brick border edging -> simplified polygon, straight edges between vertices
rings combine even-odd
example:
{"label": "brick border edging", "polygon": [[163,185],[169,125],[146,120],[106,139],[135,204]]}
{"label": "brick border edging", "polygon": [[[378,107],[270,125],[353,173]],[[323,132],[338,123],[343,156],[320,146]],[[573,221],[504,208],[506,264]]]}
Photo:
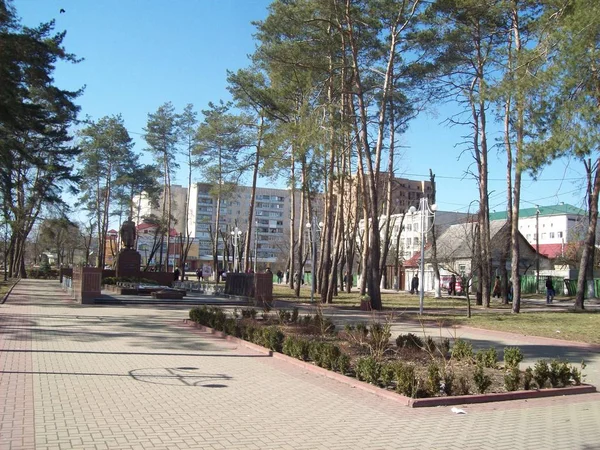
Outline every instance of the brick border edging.
{"label": "brick border edging", "polygon": [[584,384],[562,388],[552,388],[539,390],[520,391],[501,393],[479,394],[460,396],[423,398],[417,399],[408,397],[341,374],[271,350],[256,344],[197,323],[189,319],[183,319],[184,324],[194,327],[229,341],[246,347],[258,352],[297,366],[309,372],[324,376],[355,388],[359,389],[413,408],[420,407],[449,406],[453,405],[482,403],[559,396],[595,393],[597,389],[592,385]]}
{"label": "brick border edging", "polygon": [[4,304],[8,298],[14,288],[21,280],[21,278],[18,278],[16,281],[7,292],[4,296],[0,304]]}

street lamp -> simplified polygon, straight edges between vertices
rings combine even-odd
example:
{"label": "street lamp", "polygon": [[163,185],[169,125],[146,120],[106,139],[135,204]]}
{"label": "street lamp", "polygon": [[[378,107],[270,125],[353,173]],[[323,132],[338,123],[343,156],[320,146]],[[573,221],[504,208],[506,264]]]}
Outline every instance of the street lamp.
{"label": "street lamp", "polygon": [[539,289],[539,275],[540,271],[539,250],[539,218],[540,212],[539,205],[536,205],[536,288],[535,292],[538,293]]}
{"label": "street lamp", "polygon": [[[419,314],[423,314],[424,302],[424,267],[425,259],[424,254],[426,233],[429,232],[433,224],[435,217],[435,211],[438,209],[436,204],[429,206],[428,202],[428,198],[424,196],[420,200],[420,205],[418,210],[412,205],[409,210],[414,222],[414,215],[418,212],[419,213],[421,249],[420,262],[420,273],[421,281],[420,279],[419,306]],[[431,224],[429,224],[430,218],[431,220]]]}
{"label": "street lamp", "polygon": [[234,272],[238,273],[238,242],[239,238],[242,233],[243,232],[237,228],[239,227],[235,227],[235,228],[231,233],[234,243]]}
{"label": "street lamp", "polygon": [[[324,225],[322,221],[317,223],[316,217],[313,217],[314,225],[309,222],[306,225],[310,233],[309,235],[311,240],[312,255],[311,260],[312,266],[311,289],[311,303],[315,302],[314,301],[314,296],[316,289],[316,268],[317,246],[317,232],[321,231]],[[300,282],[300,280],[297,281]]]}

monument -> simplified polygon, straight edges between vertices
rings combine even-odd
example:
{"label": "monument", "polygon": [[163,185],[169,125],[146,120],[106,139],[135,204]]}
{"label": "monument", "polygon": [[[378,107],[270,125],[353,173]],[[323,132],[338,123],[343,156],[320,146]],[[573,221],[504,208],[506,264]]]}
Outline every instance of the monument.
{"label": "monument", "polygon": [[136,232],[136,227],[130,216],[127,221],[123,222],[120,231],[121,243],[122,247],[117,258],[116,277],[139,277],[141,262],[141,255],[135,250]]}

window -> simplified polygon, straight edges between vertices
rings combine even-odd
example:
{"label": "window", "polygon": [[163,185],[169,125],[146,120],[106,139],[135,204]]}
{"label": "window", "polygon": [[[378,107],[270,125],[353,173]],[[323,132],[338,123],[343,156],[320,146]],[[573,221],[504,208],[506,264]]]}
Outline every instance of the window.
{"label": "window", "polygon": [[412,226],[411,224],[407,224],[406,227],[406,231],[412,231]]}
{"label": "window", "polygon": [[420,238],[416,237],[414,239],[414,244],[415,246],[419,245],[419,239]]}
{"label": "window", "polygon": [[546,239],[546,233],[541,233],[541,239]]}
{"label": "window", "polygon": [[557,234],[558,238],[562,238],[563,237],[563,233],[564,232],[561,231],[557,232]]}
{"label": "window", "polygon": [[406,246],[409,247],[411,246],[411,238],[407,238],[406,241]]}
{"label": "window", "polygon": [[552,240],[555,236],[555,233],[554,232],[551,232],[550,231],[549,236]]}

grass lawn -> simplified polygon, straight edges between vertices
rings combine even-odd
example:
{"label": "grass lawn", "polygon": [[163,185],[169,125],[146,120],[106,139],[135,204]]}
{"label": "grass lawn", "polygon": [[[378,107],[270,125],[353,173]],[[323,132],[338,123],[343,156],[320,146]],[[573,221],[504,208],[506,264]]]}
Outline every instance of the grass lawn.
{"label": "grass lawn", "polygon": [[[471,299],[472,317],[466,319],[466,298],[445,298],[437,299],[425,296],[424,305],[427,320],[442,322],[447,325],[463,325],[486,329],[583,342],[600,345],[600,311],[577,312],[573,311],[532,311],[543,305],[522,304],[520,314],[511,314],[511,305],[505,305],[493,300],[491,309],[476,305],[473,298]],[[383,309],[402,311],[404,318],[417,320],[418,316],[419,296],[399,291],[398,293],[382,293]],[[296,298],[288,286],[274,284],[274,298],[280,301],[299,302],[310,302],[310,289],[303,287],[300,291],[300,297]],[[344,292],[334,299],[334,306],[359,307],[361,301],[357,292],[348,294]],[[554,303],[572,307],[573,300],[560,297]]]}
{"label": "grass lawn", "polygon": [[7,281],[0,281],[0,301],[4,296],[10,289],[13,285],[15,281],[10,279]]}

